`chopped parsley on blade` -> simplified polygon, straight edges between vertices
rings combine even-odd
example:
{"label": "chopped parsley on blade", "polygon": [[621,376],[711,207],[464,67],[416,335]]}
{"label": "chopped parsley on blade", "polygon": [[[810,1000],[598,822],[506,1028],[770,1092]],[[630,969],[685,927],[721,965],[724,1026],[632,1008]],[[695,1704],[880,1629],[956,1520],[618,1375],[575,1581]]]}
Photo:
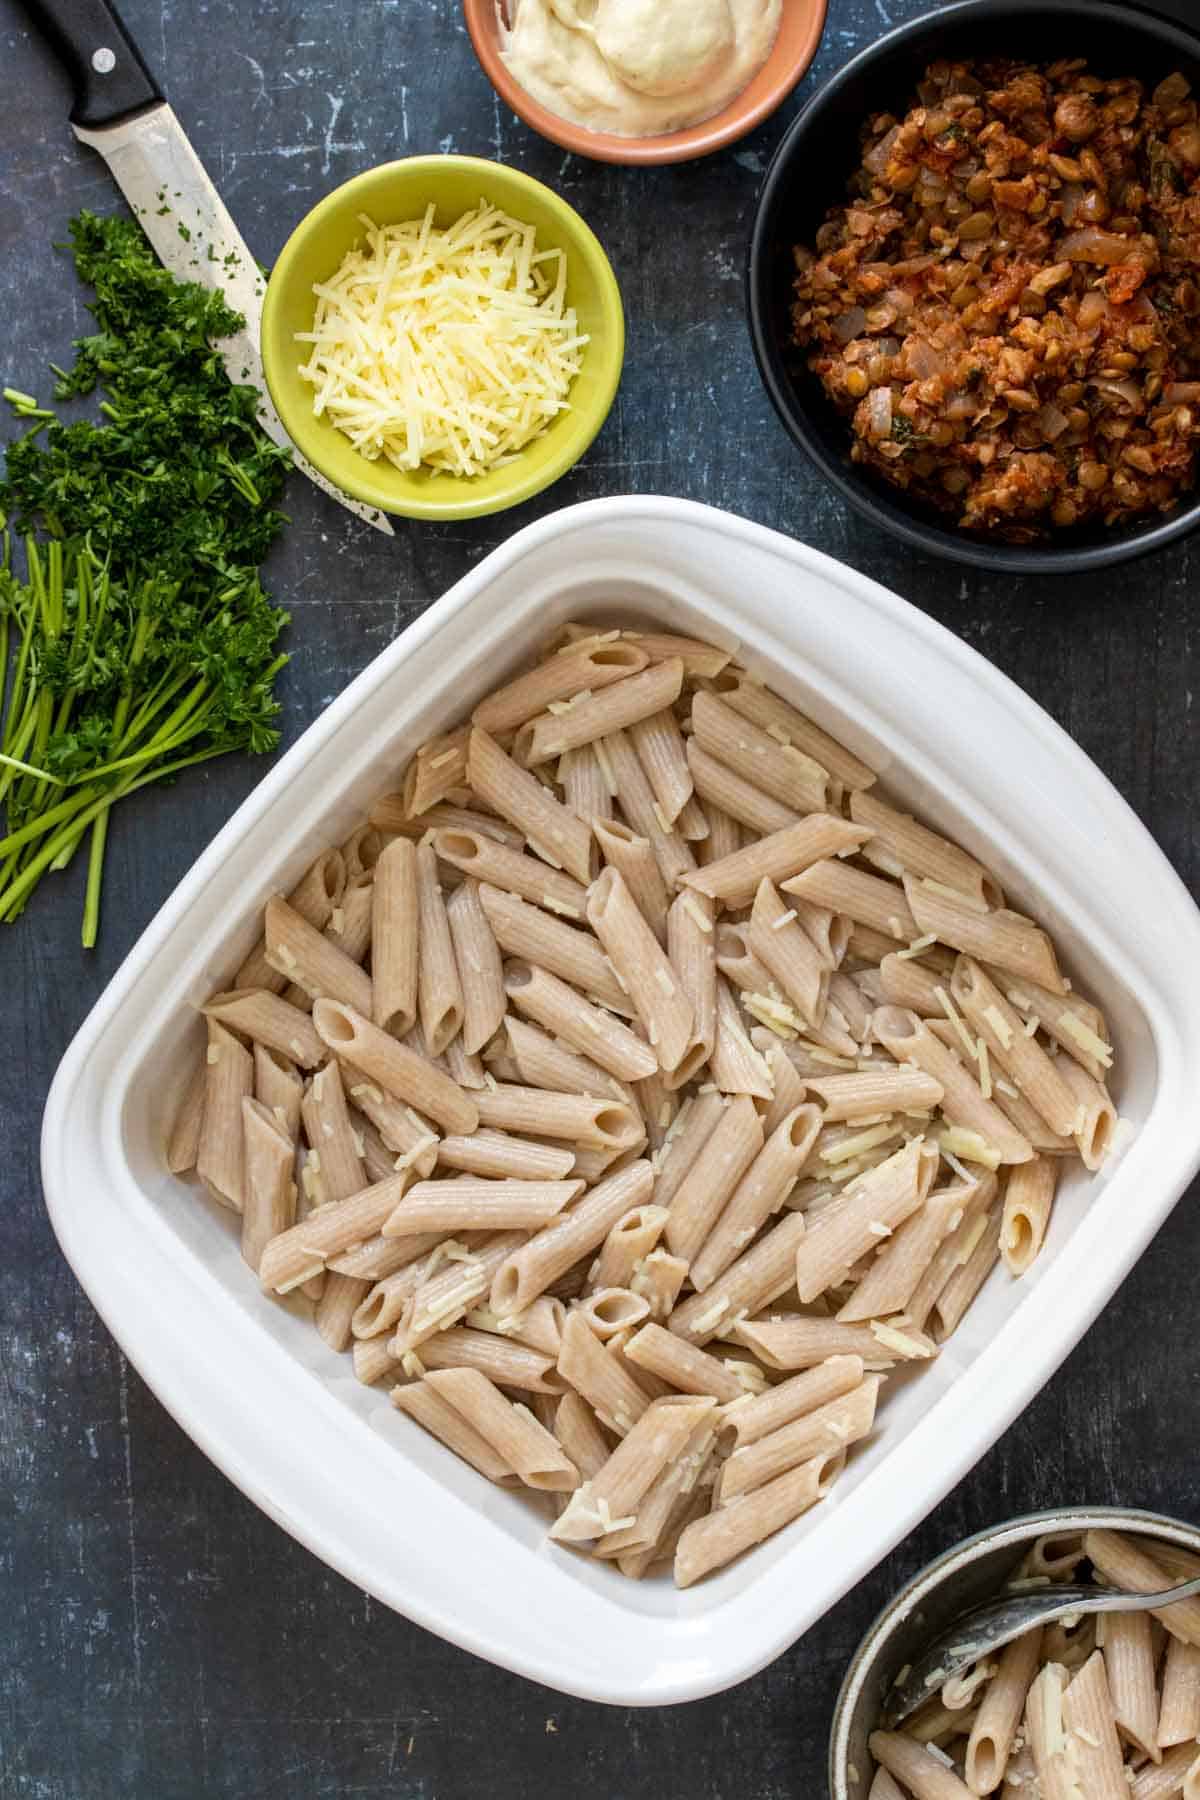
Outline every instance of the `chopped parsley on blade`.
{"label": "chopped parsley on blade", "polygon": [[33,428],[7,445],[0,515],[24,540],[16,557],[6,529],[0,580],[0,921],[14,921],[44,873],[65,867],[86,846],[88,871],[81,941],[96,942],[105,845],[112,806],[127,794],[226,751],[270,752],[278,743],[275,677],[287,659],[275,646],[288,615],[273,605],[260,585],[259,568],[284,520],[275,507],[292,461],[257,428],[255,389],[231,383],[212,343],[243,323],[218,293],[176,279],[157,262],[136,221],[82,212],[69,226],[76,273],[95,290],[95,334],[78,341],[72,369],[54,368],[59,402],[102,391],[97,418],[63,423],[27,393],[4,389],[16,418]]}

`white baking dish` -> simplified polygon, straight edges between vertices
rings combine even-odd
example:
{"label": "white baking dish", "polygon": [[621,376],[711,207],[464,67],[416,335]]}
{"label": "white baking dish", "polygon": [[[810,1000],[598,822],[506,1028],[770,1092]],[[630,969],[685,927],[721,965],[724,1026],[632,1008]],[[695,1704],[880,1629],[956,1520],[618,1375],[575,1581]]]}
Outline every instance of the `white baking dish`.
{"label": "white baking dish", "polygon": [[[1200,1161],[1200,915],[1148,834],[1101,774],[1043,712],[985,661],[905,602],[813,550],[708,508],[670,499],[633,497],[572,507],[515,535],[437,603],[351,685],[265,778],[154,919],[70,1047],[49,1096],[41,1152],[48,1206],[64,1252],[123,1349],[175,1417],[230,1478],[307,1547],[379,1599],[466,1648],[552,1686],[605,1702],[656,1705],[699,1697],[751,1675],[807,1629],[949,1490],[1001,1433],[1077,1341],[1166,1216]],[[253,941],[264,896],[291,883],[322,844],[341,840],[422,739],[457,719],[565,618],[618,616],[739,644],[749,665],[886,773],[888,788],[996,867],[1011,896],[1053,930],[1071,974],[1105,1009],[1119,1052],[1116,1100],[1137,1129],[1123,1157],[1097,1179],[1073,1178],[1061,1195],[1047,1252],[1019,1287],[997,1274],[938,1363],[891,1392],[875,1440],[857,1452],[830,1500],[730,1570],[681,1594],[664,1578],[636,1584],[544,1541],[545,1520],[526,1499],[489,1486],[354,1378],[301,1317],[261,1297],[239,1256],[231,1219],[162,1169],[164,1133],[201,1037],[188,1004],[221,985]]]}

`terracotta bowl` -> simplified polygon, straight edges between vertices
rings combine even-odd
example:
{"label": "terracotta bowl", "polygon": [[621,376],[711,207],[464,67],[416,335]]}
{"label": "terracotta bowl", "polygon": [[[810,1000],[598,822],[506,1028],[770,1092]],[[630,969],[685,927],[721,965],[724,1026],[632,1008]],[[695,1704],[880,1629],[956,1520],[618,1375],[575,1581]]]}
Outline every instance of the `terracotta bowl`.
{"label": "terracotta bowl", "polygon": [[463,0],[466,24],[479,61],[501,99],[534,130],[570,152],[609,163],[647,165],[681,162],[702,157],[742,138],[776,110],[803,77],[815,55],[825,23],[827,0],[783,0],[780,29],[767,61],[741,93],[720,112],[694,126],[671,133],[645,137],[627,137],[586,129],[554,114],[534,100],[514,79],[500,57],[497,4],[507,5],[510,0]]}

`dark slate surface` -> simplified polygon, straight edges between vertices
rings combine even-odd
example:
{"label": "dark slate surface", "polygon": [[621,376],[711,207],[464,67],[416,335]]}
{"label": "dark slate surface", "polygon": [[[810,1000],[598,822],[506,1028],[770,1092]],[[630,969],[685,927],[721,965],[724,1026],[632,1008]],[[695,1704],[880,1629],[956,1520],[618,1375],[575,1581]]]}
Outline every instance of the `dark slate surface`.
{"label": "dark slate surface", "polygon": [[[583,1799],[821,1800],[827,1726],[840,1675],[859,1635],[897,1581],[965,1533],[1020,1510],[1065,1501],[1131,1502],[1199,1515],[1200,1387],[1189,1275],[1198,1242],[1193,1208],[1185,1201],[1100,1322],[1019,1424],[900,1551],[767,1672],[727,1696],[659,1713],[617,1712],[561,1698],[476,1661],[379,1608],[288,1539],[205,1461],[122,1359],[58,1253],[40,1203],[36,1144],[44,1094],[61,1051],[144,924],[262,770],[233,760],[125,807],[111,838],[102,943],[91,957],[78,949],[78,875],[46,882],[29,917],[0,936],[8,1078],[0,1088],[0,1615],[0,1795],[28,1800],[180,1800],[277,1795],[513,1800],[534,1793]],[[258,256],[269,261],[304,210],[335,182],[392,155],[451,149],[507,159],[565,191],[606,241],[624,290],[631,336],[624,383],[613,416],[584,463],[549,495],[500,521],[400,529],[394,545],[357,526],[299,480],[289,496],[293,523],[271,566],[273,590],[295,612],[284,694],[289,739],[428,603],[519,524],[567,501],[640,490],[704,499],[797,535],[902,591],[1003,667],[1080,741],[1138,811],[1186,881],[1198,877],[1192,692],[1200,670],[1193,599],[1196,552],[1187,547],[1085,582],[1001,581],[929,563],[850,518],[787,444],[757,384],[741,315],[740,267],[758,176],[797,100],[741,147],[697,166],[630,174],[566,157],[500,109],[476,64],[453,0],[126,1],[125,14]],[[114,203],[106,170],[67,136],[65,90],[12,0],[0,0],[0,291],[4,380],[45,393],[44,367],[85,324],[81,296],[51,247],[74,209]],[[919,0],[834,0],[823,47],[799,97],[887,26],[926,10]]]}

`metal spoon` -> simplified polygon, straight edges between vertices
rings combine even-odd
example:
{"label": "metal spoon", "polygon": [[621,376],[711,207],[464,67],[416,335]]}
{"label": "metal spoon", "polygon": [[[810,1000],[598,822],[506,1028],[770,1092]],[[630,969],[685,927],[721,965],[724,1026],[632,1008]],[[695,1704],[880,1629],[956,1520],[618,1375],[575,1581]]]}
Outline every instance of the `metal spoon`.
{"label": "metal spoon", "polygon": [[1062,1585],[1004,1595],[964,1613],[916,1662],[904,1670],[889,1692],[882,1712],[887,1727],[899,1725],[948,1681],[974,1663],[1040,1625],[1089,1614],[1158,1610],[1200,1594],[1200,1576],[1158,1593],[1137,1593],[1086,1586]]}

